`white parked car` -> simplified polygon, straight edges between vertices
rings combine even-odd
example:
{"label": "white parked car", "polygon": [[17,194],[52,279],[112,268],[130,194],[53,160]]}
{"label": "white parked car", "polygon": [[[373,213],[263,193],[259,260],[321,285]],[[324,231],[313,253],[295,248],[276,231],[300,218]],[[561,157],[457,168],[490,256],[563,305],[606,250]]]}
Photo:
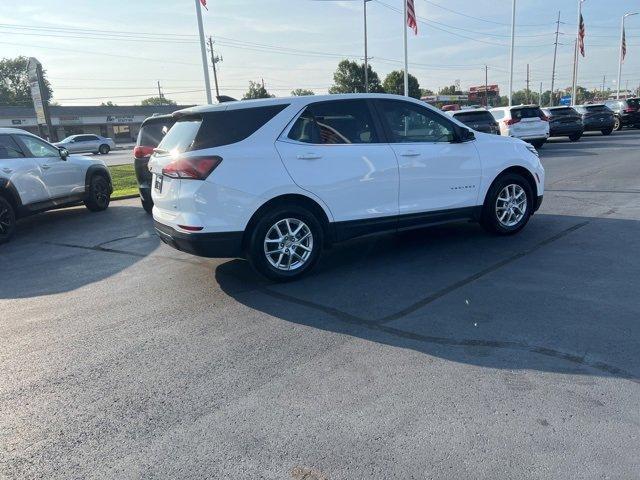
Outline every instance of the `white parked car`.
{"label": "white parked car", "polygon": [[112,188],[110,173],[104,162],[79,156],[67,157],[67,152],[58,148],[36,136],[23,130],[11,128],[0,128],[0,244],[8,241],[14,234],[18,218],[48,210],[84,203],[89,210],[98,211],[106,209],[109,205]]}
{"label": "white parked car", "polygon": [[70,136],[59,142],[52,144],[56,146],[64,148],[70,153],[93,153],[108,154],[111,150],[115,148],[115,143],[113,139],[92,134],[79,134]]}
{"label": "white parked car", "polygon": [[499,125],[501,135],[518,138],[530,143],[536,148],[541,148],[549,137],[549,123],[548,119],[537,105],[520,105],[508,107],[497,107],[489,110]]}
{"label": "white parked car", "polygon": [[156,230],[164,242],[184,252],[211,257],[245,256],[259,272],[275,280],[295,279],[311,270],[325,246],[351,238],[378,232],[405,230],[450,221],[475,219],[491,232],[506,235],[520,231],[542,202],[545,172],[533,147],[520,140],[473,132],[464,125],[420,101],[394,95],[356,94],[264,99],[189,108],[175,113],[176,123],[164,137],[149,162],[152,178],[153,216]]}

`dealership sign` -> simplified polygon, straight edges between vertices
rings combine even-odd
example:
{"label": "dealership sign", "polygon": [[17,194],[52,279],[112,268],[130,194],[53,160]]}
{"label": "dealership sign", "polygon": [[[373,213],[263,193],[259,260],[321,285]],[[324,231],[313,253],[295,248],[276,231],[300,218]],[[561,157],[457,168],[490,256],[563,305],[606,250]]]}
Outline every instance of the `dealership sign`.
{"label": "dealership sign", "polygon": [[39,124],[46,124],[46,117],[44,103],[42,96],[42,80],[41,65],[37,59],[30,57],[28,63],[27,68],[28,80],[32,98],[36,114],[37,122]]}
{"label": "dealership sign", "polygon": [[134,123],[134,115],[110,115],[106,117],[106,123]]}

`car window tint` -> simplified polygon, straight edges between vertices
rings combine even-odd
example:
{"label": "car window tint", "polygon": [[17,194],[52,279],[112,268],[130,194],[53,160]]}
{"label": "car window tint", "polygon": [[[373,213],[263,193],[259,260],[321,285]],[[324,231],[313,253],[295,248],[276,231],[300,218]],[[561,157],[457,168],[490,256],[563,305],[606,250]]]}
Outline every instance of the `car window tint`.
{"label": "car window tint", "polygon": [[319,131],[320,141],[324,144],[367,143],[374,143],[378,141],[374,127],[373,120],[366,102],[361,100],[329,102],[311,105],[310,108]]}
{"label": "car window tint", "polygon": [[454,115],[454,118],[459,121],[464,123],[471,122],[487,122],[494,123],[494,118],[490,113],[486,111],[473,111],[469,112],[465,112]]}
{"label": "car window tint", "polygon": [[26,135],[20,135],[19,138],[25,145],[31,154],[31,156],[37,158],[56,157],[60,156],[59,150],[51,145],[35,137]]}
{"label": "car window tint", "polygon": [[202,114],[202,123],[191,148],[193,150],[216,147],[236,143],[244,140],[256,132],[280,112],[288,106],[288,104],[281,104],[262,107],[245,108],[223,111],[206,112]]}
{"label": "car window tint", "polygon": [[454,138],[454,129],[453,124],[449,120],[438,114],[424,107],[407,102],[393,101],[382,100],[380,104],[384,117],[392,132],[392,142],[397,143],[430,142],[451,142]]}
{"label": "car window tint", "polygon": [[288,137],[290,139],[301,142],[315,144],[320,144],[320,131],[318,126],[315,121],[313,114],[308,107],[297,119],[289,132]]}
{"label": "car window tint", "polygon": [[541,114],[539,107],[525,107],[523,108],[515,108],[511,109],[511,117],[515,119],[536,118],[540,118]]}
{"label": "car window tint", "polygon": [[157,147],[171,127],[174,122],[171,118],[161,122],[151,122],[144,125],[141,128],[138,136],[137,145],[151,147]]}
{"label": "car window tint", "polygon": [[586,111],[590,113],[605,112],[610,112],[610,109],[604,105],[588,105],[583,107]]}
{"label": "car window tint", "polygon": [[568,107],[563,107],[565,108],[557,108],[546,110],[545,111],[545,112],[549,112],[552,116],[560,116],[575,115],[576,111],[572,108]]}
{"label": "car window tint", "polygon": [[628,98],[627,103],[630,107],[637,108],[640,106],[640,99],[629,99]]}
{"label": "car window tint", "polygon": [[23,158],[24,156],[18,144],[8,135],[0,135],[0,160],[4,159]]}
{"label": "car window tint", "polygon": [[202,119],[199,117],[185,117],[177,121],[164,137],[157,148],[169,152],[174,152],[181,153],[187,151],[191,148],[202,123]]}
{"label": "car window tint", "polygon": [[504,118],[505,116],[505,111],[503,110],[495,110],[490,112],[494,118],[496,120],[500,120]]}

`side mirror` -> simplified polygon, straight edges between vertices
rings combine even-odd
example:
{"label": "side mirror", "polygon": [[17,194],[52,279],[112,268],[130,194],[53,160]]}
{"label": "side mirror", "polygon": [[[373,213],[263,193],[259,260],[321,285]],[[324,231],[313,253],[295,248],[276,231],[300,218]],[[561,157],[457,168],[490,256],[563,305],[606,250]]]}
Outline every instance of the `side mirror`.
{"label": "side mirror", "polygon": [[59,147],[59,154],[62,160],[66,160],[68,158],[69,154],[68,150],[62,147]]}
{"label": "side mirror", "polygon": [[457,139],[456,141],[460,143],[475,140],[475,135],[473,131],[469,129],[465,128],[458,128],[456,134],[457,132]]}

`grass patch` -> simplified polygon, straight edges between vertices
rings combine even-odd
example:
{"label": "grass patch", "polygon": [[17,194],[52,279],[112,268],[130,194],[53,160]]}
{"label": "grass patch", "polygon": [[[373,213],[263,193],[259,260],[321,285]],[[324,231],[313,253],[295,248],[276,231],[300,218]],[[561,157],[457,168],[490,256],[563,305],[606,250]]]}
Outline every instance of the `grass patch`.
{"label": "grass patch", "polygon": [[130,164],[131,165],[124,165],[108,166],[112,176],[113,192],[111,198],[114,199],[125,196],[138,194],[138,186],[135,174],[134,165]]}

